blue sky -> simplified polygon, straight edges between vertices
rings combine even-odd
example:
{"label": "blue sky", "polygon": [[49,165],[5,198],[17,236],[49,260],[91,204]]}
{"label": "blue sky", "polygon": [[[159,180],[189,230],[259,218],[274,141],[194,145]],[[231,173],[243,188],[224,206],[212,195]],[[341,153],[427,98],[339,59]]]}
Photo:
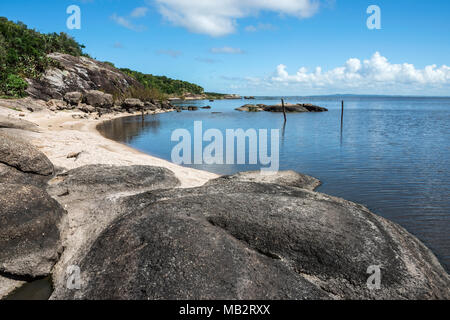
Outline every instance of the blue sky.
{"label": "blue sky", "polygon": [[[421,1],[415,0],[274,0],[225,0],[221,1],[189,0],[85,0],[81,1],[49,0],[0,1],[0,15],[14,21],[21,21],[42,32],[67,32],[87,47],[86,51],[95,58],[140,71],[194,82],[204,87],[207,91],[228,92],[250,95],[300,95],[346,93],[423,95],[450,95],[450,18],[450,0]],[[66,8],[73,3],[81,8],[81,30],[68,30]],[[370,15],[366,11],[370,5],[377,5],[381,10],[381,30],[369,30],[366,23]]]}

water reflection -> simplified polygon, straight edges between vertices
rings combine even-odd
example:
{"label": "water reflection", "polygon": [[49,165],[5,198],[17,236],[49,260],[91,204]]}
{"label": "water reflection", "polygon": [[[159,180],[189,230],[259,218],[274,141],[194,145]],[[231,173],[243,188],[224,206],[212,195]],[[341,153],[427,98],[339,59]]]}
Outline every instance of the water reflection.
{"label": "water reflection", "polygon": [[[140,135],[145,134],[158,134],[158,130],[160,126],[160,119],[152,115],[146,115],[148,116],[127,117],[106,121],[98,125],[97,129],[105,136],[113,140],[118,141],[124,143],[132,143],[134,139]],[[141,121],[137,121],[138,118]]]}

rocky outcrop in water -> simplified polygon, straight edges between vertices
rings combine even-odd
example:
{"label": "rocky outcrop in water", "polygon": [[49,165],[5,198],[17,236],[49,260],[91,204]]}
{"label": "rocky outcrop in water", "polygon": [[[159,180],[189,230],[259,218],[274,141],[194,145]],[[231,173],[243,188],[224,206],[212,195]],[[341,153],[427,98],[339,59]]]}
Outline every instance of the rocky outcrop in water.
{"label": "rocky outcrop in water", "polygon": [[[285,104],[285,111],[289,113],[315,112],[327,112],[328,109],[310,104]],[[268,105],[260,104],[256,105],[248,104],[236,109],[236,110],[240,111],[251,112],[259,112],[263,111],[270,112],[283,112],[283,108],[281,104],[279,105]]]}
{"label": "rocky outcrop in water", "polygon": [[[449,299],[449,277],[432,253],[414,237],[395,224],[373,214],[363,206],[298,187],[284,186],[284,182],[311,189],[318,181],[287,172],[280,178],[267,178],[272,183],[250,182],[256,176],[252,173],[239,176],[219,178],[200,188],[151,191],[122,198],[113,205],[118,217],[103,231],[86,251],[71,262],[81,267],[82,290],[68,290],[58,285],[52,298],[57,299]],[[369,266],[380,266],[382,275],[381,288],[377,290],[367,288]]]}

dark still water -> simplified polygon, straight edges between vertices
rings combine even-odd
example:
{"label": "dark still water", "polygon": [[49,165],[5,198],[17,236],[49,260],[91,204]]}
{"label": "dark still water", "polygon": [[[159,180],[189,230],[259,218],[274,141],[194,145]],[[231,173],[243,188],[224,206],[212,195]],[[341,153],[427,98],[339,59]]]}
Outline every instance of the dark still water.
{"label": "dark still water", "polygon": [[[415,235],[433,250],[448,271],[450,267],[450,114],[450,98],[358,97],[344,97],[345,103],[344,125],[341,132],[340,119],[340,98],[336,97],[287,98],[286,102],[309,102],[330,109],[325,113],[288,114],[287,123],[283,131],[283,115],[275,113],[246,113],[233,110],[247,103],[278,104],[279,98],[259,98],[255,100],[230,100],[210,102],[204,101],[188,102],[183,105],[212,106],[211,110],[188,111],[146,116],[144,121],[139,117],[124,118],[105,123],[102,130],[107,137],[127,144],[154,156],[170,160],[172,149],[177,143],[170,140],[173,130],[180,128],[188,129],[193,136],[194,121],[202,121],[204,131],[210,128],[220,129],[225,136],[225,129],[280,129],[280,170],[290,169],[316,177],[324,183],[318,191],[363,204],[374,212],[399,224]],[[258,165],[188,165],[196,168],[223,174],[260,169]],[[210,142],[204,142],[205,148]]]}

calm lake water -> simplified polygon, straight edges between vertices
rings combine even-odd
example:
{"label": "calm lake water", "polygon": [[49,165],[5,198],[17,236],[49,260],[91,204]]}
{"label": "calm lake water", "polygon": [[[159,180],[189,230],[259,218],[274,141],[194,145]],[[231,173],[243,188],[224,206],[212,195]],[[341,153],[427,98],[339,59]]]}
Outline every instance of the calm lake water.
{"label": "calm lake water", "polygon": [[[340,97],[294,97],[285,99],[287,103],[307,102],[328,108],[329,112],[317,113],[288,114],[288,122],[283,130],[283,115],[276,113],[246,113],[233,110],[247,103],[278,104],[279,98],[261,97],[256,100],[192,101],[180,105],[211,106],[211,110],[188,111],[146,116],[143,122],[140,116],[114,120],[103,125],[102,131],[105,136],[124,143],[154,156],[170,160],[172,148],[178,143],[171,140],[172,131],[179,128],[188,129],[193,137],[194,121],[202,121],[204,131],[210,128],[220,129],[225,136],[225,129],[280,129],[280,170],[290,169],[316,177],[324,183],[318,191],[363,204],[376,213],[401,225],[424,242],[438,257],[449,272],[450,264],[450,98],[360,97],[344,97],[345,103],[344,125],[341,132],[340,119]],[[260,165],[188,165],[196,168],[222,174],[230,174],[240,171],[258,170]]]}

